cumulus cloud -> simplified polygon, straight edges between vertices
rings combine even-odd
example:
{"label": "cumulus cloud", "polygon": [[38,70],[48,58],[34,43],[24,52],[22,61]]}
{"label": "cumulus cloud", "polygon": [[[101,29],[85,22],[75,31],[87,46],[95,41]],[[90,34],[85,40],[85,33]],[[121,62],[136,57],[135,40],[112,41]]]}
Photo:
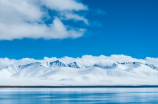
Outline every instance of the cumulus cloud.
{"label": "cumulus cloud", "polygon": [[[88,20],[84,17],[76,13],[82,10],[88,10],[87,6],[77,1],[73,0],[1,0],[0,3],[0,40],[9,40],[27,38],[32,38],[36,39],[38,38],[53,39],[74,38],[81,37],[85,33],[86,29],[82,28],[76,28],[70,25],[64,24],[60,16],[61,16],[65,17],[63,18],[69,20],[82,21],[86,24],[88,24]],[[49,11],[55,11],[59,14],[63,14],[61,15],[55,15],[51,14],[47,11],[51,10]],[[48,19],[53,19],[52,23],[47,24],[46,25],[45,20],[50,20]],[[76,11],[75,13],[73,12]]]}
{"label": "cumulus cloud", "polygon": [[157,67],[158,67],[157,63],[158,65],[158,58],[156,58],[146,57],[145,61],[146,61],[151,64],[157,65]]}
{"label": "cumulus cloud", "polygon": [[42,0],[42,3],[49,8],[60,11],[71,10],[71,11],[74,10],[78,11],[81,10],[87,10],[88,8],[84,5],[81,3],[79,3],[74,0]]}
{"label": "cumulus cloud", "polygon": [[69,13],[65,13],[65,15],[64,13],[65,19],[70,19],[78,21],[82,21],[86,24],[88,25],[89,24],[87,19],[86,19],[83,17],[76,14]]}
{"label": "cumulus cloud", "polygon": [[27,64],[31,62],[34,62],[39,61],[41,60],[37,60],[29,58],[24,58],[19,60],[6,58],[0,58],[0,69],[1,69],[9,65],[23,64]]}
{"label": "cumulus cloud", "polygon": [[67,57],[67,56],[62,58],[58,58],[54,57],[50,58],[46,57],[45,56],[43,60],[37,60],[28,58],[24,58],[19,60],[13,59],[4,58],[0,58],[0,69],[5,67],[5,66],[14,64],[15,65],[23,65],[28,64],[34,62],[41,62],[43,63],[50,62],[54,61],[59,60],[64,63],[67,64],[71,63],[72,62],[76,62],[81,65],[86,66],[91,66],[95,64],[106,65],[112,65],[113,63],[120,62],[120,63],[125,62],[140,62],[145,64],[146,63],[152,64],[158,67],[157,61],[158,63],[158,58],[151,58],[147,57],[146,59],[139,59],[133,58],[129,56],[123,55],[115,55],[107,56],[101,55],[99,56],[85,55],[80,58],[78,57],[79,58]]}

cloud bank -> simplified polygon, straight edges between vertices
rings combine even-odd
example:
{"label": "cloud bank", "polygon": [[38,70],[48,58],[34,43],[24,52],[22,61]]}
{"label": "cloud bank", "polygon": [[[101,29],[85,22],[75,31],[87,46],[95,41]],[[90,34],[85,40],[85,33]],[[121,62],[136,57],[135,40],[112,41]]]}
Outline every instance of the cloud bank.
{"label": "cloud bank", "polygon": [[42,62],[40,63],[50,62],[54,61],[59,60],[64,63],[67,64],[71,63],[72,62],[76,62],[81,65],[86,66],[91,66],[95,64],[106,65],[112,65],[113,63],[120,62],[120,63],[127,62],[136,62],[145,63],[143,64],[147,63],[155,65],[157,68],[158,66],[158,58],[152,58],[148,57],[144,59],[139,59],[133,58],[129,56],[123,55],[116,55],[106,56],[102,55],[98,56],[87,55],[83,55],[81,58],[77,57],[79,58],[68,57],[66,56],[62,58],[53,57],[51,58],[45,57],[41,60],[38,60],[30,58],[24,58],[19,60],[6,58],[0,58],[0,69],[1,69],[7,66],[8,65],[13,65],[11,64],[19,65],[23,65],[28,64],[34,62]]}
{"label": "cloud bank", "polygon": [[88,21],[85,17],[80,15],[79,11],[87,11],[88,7],[80,2],[79,2],[75,0],[0,0],[0,40],[9,40],[27,38],[31,38],[38,39],[36,38],[54,39],[73,38],[82,37],[86,30],[85,28],[80,28],[74,27],[63,22],[65,20],[81,21],[86,25],[88,25]]}

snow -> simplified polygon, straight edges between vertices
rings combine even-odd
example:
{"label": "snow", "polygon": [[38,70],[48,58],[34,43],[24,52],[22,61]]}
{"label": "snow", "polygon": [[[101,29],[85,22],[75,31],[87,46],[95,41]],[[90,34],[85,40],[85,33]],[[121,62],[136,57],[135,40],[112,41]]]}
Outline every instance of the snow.
{"label": "snow", "polygon": [[[94,56],[86,55],[81,58],[73,58],[69,57],[57,58],[44,58],[44,60],[26,59],[17,60],[13,59],[0,59],[0,85],[51,85],[49,86],[58,85],[112,85],[158,85],[158,68],[156,63],[158,59],[157,58],[153,59],[154,58],[141,59],[136,59],[129,56],[119,55],[115,55],[109,56],[111,57],[100,55],[102,56]],[[148,61],[150,60],[152,59],[152,61]]]}

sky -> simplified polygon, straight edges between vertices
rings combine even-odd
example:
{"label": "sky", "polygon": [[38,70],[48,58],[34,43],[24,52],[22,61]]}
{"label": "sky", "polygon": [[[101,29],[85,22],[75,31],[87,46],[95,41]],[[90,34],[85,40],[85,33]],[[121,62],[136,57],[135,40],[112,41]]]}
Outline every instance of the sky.
{"label": "sky", "polygon": [[158,40],[158,1],[156,0],[90,0],[38,0],[34,1],[30,0],[18,0],[14,1],[10,0],[1,0],[0,3],[0,57],[3,58],[18,59],[27,58],[42,59],[45,57],[56,57],[60,58],[65,56],[74,57],[81,57],[84,55],[90,55],[97,56],[102,55],[109,56],[115,54],[122,54],[130,56],[136,58],[140,59],[144,59],[147,57],[151,57],[158,58]]}

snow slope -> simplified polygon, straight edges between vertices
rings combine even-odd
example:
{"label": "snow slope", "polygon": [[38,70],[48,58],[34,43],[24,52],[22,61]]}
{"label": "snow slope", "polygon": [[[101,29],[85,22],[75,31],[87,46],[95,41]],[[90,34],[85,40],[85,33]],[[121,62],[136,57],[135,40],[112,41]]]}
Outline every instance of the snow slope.
{"label": "snow slope", "polygon": [[21,60],[13,60],[16,61],[8,65],[3,68],[0,69],[0,85],[158,85],[158,68],[156,62],[151,61],[144,59],[135,59],[131,57],[122,55],[115,55],[110,57],[102,56],[97,57],[95,56],[84,56],[81,58],[75,58],[65,57],[60,59],[54,58],[47,58],[43,60],[32,60],[32,58],[29,62],[28,58],[25,64],[25,60],[27,59]]}

